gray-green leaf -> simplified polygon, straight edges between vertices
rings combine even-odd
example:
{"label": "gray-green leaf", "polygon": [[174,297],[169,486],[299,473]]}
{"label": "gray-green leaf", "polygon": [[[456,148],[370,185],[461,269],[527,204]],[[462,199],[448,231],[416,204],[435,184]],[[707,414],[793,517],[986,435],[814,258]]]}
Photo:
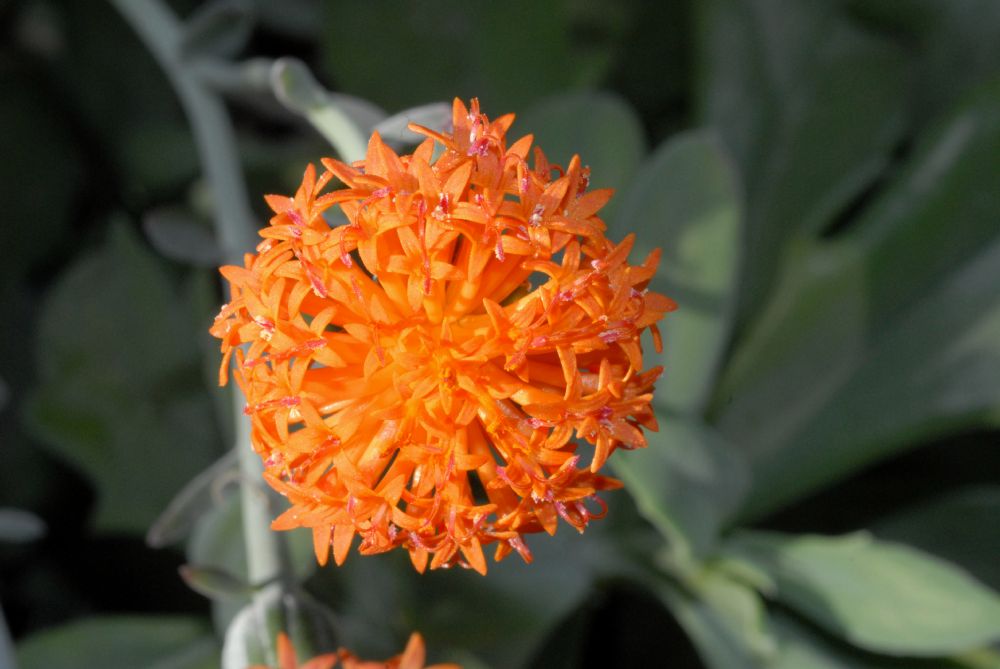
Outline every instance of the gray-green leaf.
{"label": "gray-green leaf", "polygon": [[511,132],[511,138],[530,133],[534,135],[534,145],[542,149],[551,162],[566,166],[574,154],[579,155],[583,165],[591,168],[591,187],[596,188],[614,188],[619,193],[598,215],[608,221],[612,220],[614,212],[620,208],[623,190],[630,182],[646,152],[646,143],[641,122],[633,108],[623,99],[612,93],[600,91],[574,91],[547,97],[518,115]]}
{"label": "gray-green leaf", "polygon": [[171,208],[163,208],[148,212],[143,219],[143,229],[153,246],[166,257],[178,261],[204,267],[216,267],[222,262],[222,253],[209,227],[199,223],[189,214],[182,210]]}
{"label": "gray-green leaf", "polygon": [[775,643],[770,631],[766,609],[758,594],[746,585],[731,579],[724,573],[709,569],[702,572],[695,592],[685,592],[665,579],[655,583],[656,592],[691,639],[703,660],[710,669],[765,669],[775,653]]}
{"label": "gray-green leaf", "polygon": [[698,413],[705,408],[730,332],[742,251],[742,207],[738,181],[732,162],[718,138],[712,132],[698,131],[680,135],[663,144],[643,166],[637,179],[625,194],[612,229],[618,237],[633,231],[637,236],[636,256],[642,257],[655,246],[663,248],[663,259],[650,287],[676,300],[679,309],[667,315],[661,325],[664,341],[664,353],[647,352],[651,365],[664,365],[664,378],[657,384],[656,403],[675,411]]}
{"label": "gray-green leaf", "polygon": [[1000,517],[1000,485],[984,485],[959,489],[911,508],[906,508],[878,521],[871,529],[878,537],[910,544],[960,565],[992,588],[1000,590],[1000,534],[997,530],[997,522]]}
{"label": "gray-green leaf", "polygon": [[861,648],[890,655],[941,656],[967,651],[1000,640],[1000,597],[955,566],[902,544],[878,541],[863,533],[839,537],[799,536],[747,531],[734,536],[727,544],[727,550],[752,563],[772,576],[775,588],[773,596],[831,633]]}
{"label": "gray-green leaf", "polygon": [[211,599],[223,599],[250,595],[254,589],[244,581],[226,570],[216,567],[185,564],[179,567],[179,574],[188,586],[200,594]]}
{"label": "gray-green leaf", "polygon": [[194,477],[174,498],[150,528],[146,536],[147,544],[154,548],[161,548],[184,538],[190,533],[198,519],[211,510],[217,502],[223,485],[238,472],[238,468],[235,450],[230,450],[217,461]]}
{"label": "gray-green leaf", "polygon": [[774,664],[767,669],[972,669],[979,666],[994,668],[997,664],[977,665],[971,663],[971,658],[945,660],[941,658],[927,659],[908,658],[904,659],[862,651],[822,634],[786,612],[778,610],[771,612],[771,623],[777,639],[779,649]]}
{"label": "gray-green leaf", "polygon": [[[187,559],[192,564],[216,569],[232,575],[242,583],[250,582],[243,527],[241,497],[235,490],[228,490],[221,502],[201,514],[194,525],[188,544]],[[297,582],[303,582],[315,571],[316,565],[311,532],[307,529],[299,529],[281,532],[277,540],[287,543],[294,576]],[[248,601],[247,593],[233,592],[233,597],[213,601],[213,620],[219,633],[226,629],[233,618]],[[264,483],[260,481],[260,494],[267,494],[271,500],[276,496],[264,490]]]}
{"label": "gray-green leaf", "polygon": [[925,439],[957,428],[1000,422],[1000,254],[1000,192],[995,175],[1000,171],[1000,85],[994,83],[966,102],[919,143],[909,165],[849,232],[833,243],[800,245],[791,259],[771,302],[737,351],[719,390],[721,431],[745,444],[753,465],[755,487],[744,515],[757,517],[828,482]]}
{"label": "gray-green leaf", "polygon": [[222,657],[222,669],[247,669],[250,665],[261,664],[277,667],[276,640],[279,633],[284,632],[292,642],[299,658],[304,660],[320,653],[334,651],[337,647],[334,618],[330,610],[303,591],[286,591],[276,586],[270,586],[259,594],[238,613],[226,631]]}

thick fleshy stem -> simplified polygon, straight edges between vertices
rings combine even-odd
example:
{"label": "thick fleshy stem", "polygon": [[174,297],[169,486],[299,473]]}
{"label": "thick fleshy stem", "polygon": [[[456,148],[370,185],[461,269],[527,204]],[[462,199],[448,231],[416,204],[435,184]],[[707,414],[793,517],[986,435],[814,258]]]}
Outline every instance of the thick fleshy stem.
{"label": "thick fleshy stem", "polygon": [[[204,175],[214,194],[216,233],[226,261],[241,265],[243,253],[253,250],[256,242],[252,211],[249,204],[231,121],[221,99],[204,86],[182,60],[179,49],[182,33],[181,22],[158,0],[111,0],[114,5],[136,32],[164,70],[179,98],[191,125]],[[250,447],[249,425],[242,417],[242,401],[236,391],[231,390],[236,418],[236,443],[243,483],[241,488],[243,523],[250,583],[260,583],[278,578],[280,582],[290,585],[292,578],[285,539],[270,529],[271,511],[261,485],[263,468],[259,458]]]}

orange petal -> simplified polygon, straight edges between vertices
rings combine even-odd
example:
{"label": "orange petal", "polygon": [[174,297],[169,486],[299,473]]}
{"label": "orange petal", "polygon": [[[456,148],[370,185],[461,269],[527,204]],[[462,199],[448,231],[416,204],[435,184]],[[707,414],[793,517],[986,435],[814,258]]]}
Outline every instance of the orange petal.
{"label": "orange petal", "polygon": [[333,550],[335,563],[339,566],[343,565],[348,555],[355,532],[354,526],[345,524],[339,524],[334,526],[333,533]]}

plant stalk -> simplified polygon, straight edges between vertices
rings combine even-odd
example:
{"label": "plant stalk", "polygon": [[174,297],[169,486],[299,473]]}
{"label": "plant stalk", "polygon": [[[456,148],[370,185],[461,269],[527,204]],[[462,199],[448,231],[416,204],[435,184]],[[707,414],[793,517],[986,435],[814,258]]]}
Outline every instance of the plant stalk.
{"label": "plant stalk", "polygon": [[[226,108],[217,96],[205,88],[182,59],[178,48],[182,34],[182,23],[158,0],[110,0],[136,32],[162,67],[178,96],[191,125],[204,175],[212,191],[215,209],[215,229],[226,263],[242,264],[242,255],[255,247],[254,217],[250,206],[239,160],[235,135]],[[292,579],[283,538],[270,529],[270,511],[262,484],[262,462],[251,447],[248,421],[242,419],[242,401],[237,391],[231,391],[236,419],[236,444],[241,474],[242,516],[250,583],[260,583],[279,577],[286,584]]]}

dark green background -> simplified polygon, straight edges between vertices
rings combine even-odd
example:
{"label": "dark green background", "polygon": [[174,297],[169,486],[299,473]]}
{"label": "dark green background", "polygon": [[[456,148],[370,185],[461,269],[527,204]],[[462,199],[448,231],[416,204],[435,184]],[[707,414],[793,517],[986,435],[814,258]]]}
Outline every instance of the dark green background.
{"label": "dark green background", "polygon": [[[1000,241],[1000,3],[995,0],[675,0],[668,2],[561,0],[497,3],[326,3],[261,1],[246,40],[214,45],[224,57],[297,55],[328,88],[368,99],[391,112],[422,103],[479,96],[486,114],[519,113],[514,132],[532,132],[557,155],[576,146],[595,167],[595,182],[624,192],[658,169],[653,150],[682,130],[709,129],[734,177],[743,224],[739,271],[717,380],[690,409],[718,428],[750,462],[755,483],[726,522],[788,532],[836,533],[868,528],[954,561],[994,588],[1000,588],[1000,454],[996,426],[1000,417],[1000,254],[991,251]],[[89,615],[192,614],[204,620],[204,628],[175,630],[181,640],[207,635],[210,604],[176,577],[185,550],[146,548],[142,535],[174,493],[227,449],[228,417],[214,382],[217,357],[206,331],[221,298],[209,223],[210,204],[188,124],[161,69],[109,4],[87,0],[4,0],[0,2],[0,178],[3,196],[0,229],[0,373],[7,401],[0,410],[0,505],[32,510],[49,526],[45,538],[26,544],[0,544],[0,603],[16,640]],[[645,526],[626,493],[614,493],[610,517],[591,543],[561,534],[558,546],[536,539],[536,565],[496,568],[483,583],[465,573],[412,577],[402,555],[350,560],[347,572],[313,575],[309,587],[343,616],[344,639],[369,654],[392,654],[413,626],[425,630],[432,647],[463,648],[484,658],[517,658],[531,667],[700,666],[691,646],[658,595],[613,567],[624,553],[642,551]],[[254,206],[265,221],[261,192],[291,192],[304,164],[331,151],[305,123],[261,95],[235,95],[230,102]],[[665,266],[682,260],[646,209],[652,194],[631,204],[621,198],[608,210],[615,235],[637,228],[646,245],[666,247]],[[668,276],[682,308],[702,309],[697,292]],[[836,376],[838,387],[814,402],[808,393]],[[778,609],[779,630],[806,624]],[[564,569],[564,544],[583,566]],[[672,174],[679,193],[699,188]],[[183,16],[198,3],[173,2]]]}

